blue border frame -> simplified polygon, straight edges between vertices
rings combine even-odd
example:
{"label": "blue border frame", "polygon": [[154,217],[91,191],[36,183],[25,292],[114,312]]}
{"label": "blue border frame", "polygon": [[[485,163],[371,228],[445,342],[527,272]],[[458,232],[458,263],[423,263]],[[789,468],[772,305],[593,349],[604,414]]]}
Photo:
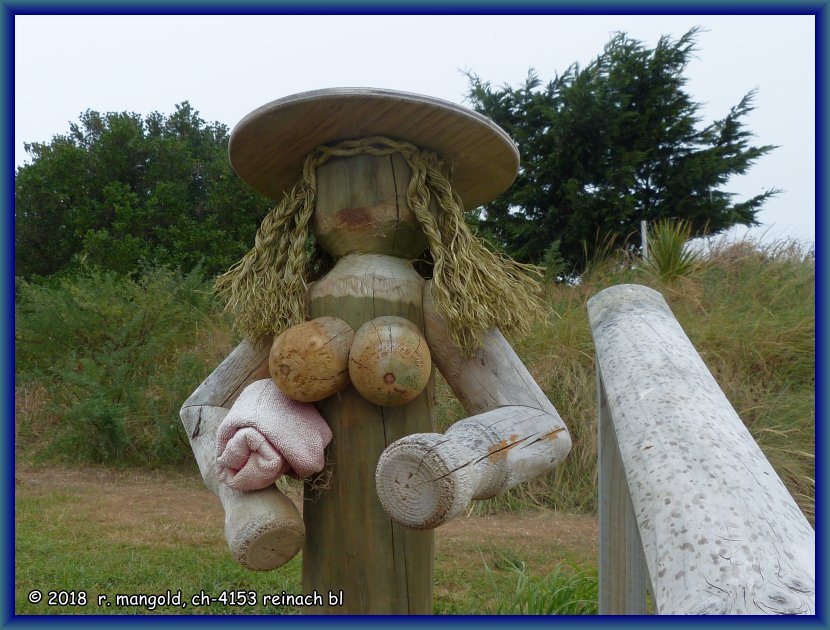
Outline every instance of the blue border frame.
{"label": "blue border frame", "polygon": [[404,0],[392,3],[379,0],[309,0],[305,1],[247,0],[237,3],[223,1],[203,2],[196,0],[179,0],[171,3],[160,0],[128,0],[122,3],[109,0],[4,0],[0,3],[6,16],[49,14],[148,14],[161,15],[184,14],[387,14],[424,14],[437,15],[460,14],[544,14],[605,15],[610,14],[651,15],[821,15],[828,6],[827,2],[819,0],[797,0],[791,3],[750,0],[732,0],[726,3],[715,0],[677,0],[671,3],[664,0],[586,0],[582,2],[575,0],[521,0],[515,3],[505,3],[499,0],[455,0],[451,2],[436,0]]}
{"label": "blue border frame", "polygon": [[[826,161],[827,127],[824,113],[827,106],[827,35],[830,30],[830,0],[793,2],[788,4],[731,0],[727,5],[713,0],[678,0],[673,2],[543,1],[524,1],[514,4],[471,0],[442,3],[436,0],[407,1],[391,5],[380,2],[335,2],[327,0],[282,3],[265,0],[240,3],[148,0],[119,3],[86,0],[77,2],[0,0],[0,29],[3,50],[2,79],[5,86],[0,133],[4,141],[0,160],[3,176],[0,180],[0,191],[8,209],[13,208],[14,173],[13,169],[14,107],[14,16],[18,14],[308,14],[332,13],[343,14],[583,14],[653,14],[676,15],[715,14],[816,15],[816,194],[817,327],[816,332],[816,453],[825,453],[826,432],[822,422],[826,413],[826,395],[830,382],[824,369],[826,353],[823,323],[827,314],[825,303],[826,256],[822,246],[826,240],[828,227],[824,214],[828,207],[827,186],[830,176]],[[3,474],[0,498],[4,507],[0,578],[0,625],[33,626],[104,624],[151,624],[196,623],[203,624],[240,623],[240,617],[106,616],[56,617],[52,616],[14,616],[14,310],[14,233],[13,212],[7,210],[3,216],[2,287],[6,302],[1,316],[3,335],[0,345],[5,367]],[[821,457],[816,457],[817,598],[815,618],[787,618],[784,623],[827,627],[827,599],[830,595],[825,572],[823,533],[827,500],[826,469]],[[658,617],[544,618],[523,617],[510,620],[530,625],[555,623],[558,627],[611,622],[615,624],[710,623],[714,621],[689,618],[671,618],[668,622]],[[463,624],[489,625],[506,621],[500,617],[444,617],[436,618],[395,618],[395,623],[408,625]],[[244,624],[277,624],[283,627],[316,625],[323,617],[298,618],[244,617]],[[327,617],[323,623],[374,625],[390,623],[389,617]],[[776,623],[775,619],[753,617],[721,619],[728,624]]]}
{"label": "blue border frame", "polygon": [[[4,401],[2,415],[4,420],[2,464],[4,468],[0,488],[0,503],[3,507],[4,523],[0,555],[2,559],[2,573],[0,579],[0,623],[5,625],[13,614],[14,598],[13,560],[14,556],[14,390],[14,213],[7,211],[2,216],[2,236],[5,246],[2,250],[0,281],[4,298],[4,307],[0,316],[3,334],[0,343],[0,354],[3,358]],[[13,74],[14,46],[13,19],[8,9],[4,6],[0,16],[0,36],[2,40],[2,84],[7,87],[3,95],[2,117],[3,123],[0,134],[3,139],[3,146],[0,155],[0,190],[5,208],[11,209],[13,205],[14,175],[13,168],[13,128],[14,112],[13,89]]]}
{"label": "blue border frame", "polygon": [[828,135],[826,109],[828,105],[828,73],[827,56],[830,51],[827,40],[830,29],[830,5],[824,3],[816,16],[816,141],[816,249],[816,382],[815,431],[816,447],[816,514],[815,519],[817,572],[816,577],[817,617],[827,624],[827,602],[830,591],[827,584],[826,563],[826,550],[823,536],[826,527],[827,493],[826,474],[827,470],[820,453],[827,453],[827,432],[823,421],[827,416],[827,392],[830,385],[826,370],[827,349],[824,325],[827,321],[826,290],[827,256],[823,246],[828,236],[828,222],[825,214],[830,208],[827,183],[830,172],[827,161]]}

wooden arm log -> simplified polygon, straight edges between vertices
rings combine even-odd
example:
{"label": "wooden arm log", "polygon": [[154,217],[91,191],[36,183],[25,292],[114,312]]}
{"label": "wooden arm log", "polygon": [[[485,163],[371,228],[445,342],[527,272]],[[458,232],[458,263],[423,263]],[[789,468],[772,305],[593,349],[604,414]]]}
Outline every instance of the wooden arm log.
{"label": "wooden arm log", "polygon": [[482,347],[472,357],[465,357],[450,337],[445,322],[435,308],[429,282],[424,292],[425,335],[434,361],[470,417],[456,423],[443,435],[432,433],[410,435],[390,445],[380,457],[376,473],[376,484],[378,495],[384,508],[393,519],[413,528],[434,528],[465,511],[472,500],[490,498],[555,467],[567,456],[571,446],[570,436],[557,411],[531,376],[500,331],[493,330],[485,336]]}
{"label": "wooden arm log", "polygon": [[437,527],[465,511],[472,500],[485,499],[499,494],[552,468],[562,460],[570,449],[570,437],[558,417],[530,407],[510,406],[497,409],[457,422],[443,435],[435,433],[421,433],[402,438],[386,449],[379,460],[376,477],[378,495],[386,511],[396,520],[412,528],[425,529]]}
{"label": "wooden arm log", "polygon": [[268,365],[269,347],[256,348],[247,342],[242,342],[193,393],[183,405],[180,414],[203,479],[208,488],[221,500],[225,513],[225,534],[232,555],[237,562],[251,570],[261,571],[274,569],[284,564],[298,552],[304,542],[304,528],[301,516],[291,500],[273,486],[253,492],[239,492],[218,481],[216,463],[216,432],[229,409],[244,388],[252,382],[269,376]]}

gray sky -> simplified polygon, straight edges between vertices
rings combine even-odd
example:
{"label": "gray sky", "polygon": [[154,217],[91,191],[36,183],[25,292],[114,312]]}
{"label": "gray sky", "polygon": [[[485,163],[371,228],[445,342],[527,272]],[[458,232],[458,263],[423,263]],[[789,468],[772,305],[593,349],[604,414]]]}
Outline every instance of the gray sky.
{"label": "gray sky", "polygon": [[758,214],[763,226],[750,234],[768,240],[791,237],[804,242],[815,242],[815,18],[811,16],[533,16],[15,16],[15,162],[18,167],[27,160],[23,142],[48,142],[54,134],[65,133],[84,110],[172,113],[176,104],[188,99],[206,121],[219,121],[231,127],[250,111],[276,98],[311,89],[344,86],[380,87],[420,93],[464,104],[468,83],[462,71],[469,69],[495,86],[520,84],[532,66],[545,82],[574,62],[586,64],[599,54],[613,32],[622,31],[652,47],[663,33],[677,38],[695,25],[707,29],[698,36],[698,54],[687,70],[687,92],[703,106],[700,112],[705,123],[724,117],[745,93],[757,87],[756,109],[746,120],[757,144],[775,144],[781,147],[760,160],[747,175],[731,180],[726,189],[743,199],[773,186],[785,190]]}

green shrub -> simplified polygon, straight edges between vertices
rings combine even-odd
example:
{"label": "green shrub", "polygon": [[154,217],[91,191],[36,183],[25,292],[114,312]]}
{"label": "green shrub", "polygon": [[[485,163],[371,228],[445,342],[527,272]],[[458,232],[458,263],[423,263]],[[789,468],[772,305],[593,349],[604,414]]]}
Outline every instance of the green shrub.
{"label": "green shrub", "polygon": [[[92,270],[39,283],[18,282],[16,309],[16,373],[18,387],[38,384],[48,392],[48,399],[39,409],[58,417],[47,439],[25,444],[36,457],[56,456],[99,463],[162,463],[182,460],[187,442],[177,412],[181,403],[204,376],[205,364],[191,353],[197,330],[217,318],[217,309],[198,270],[184,276],[163,268],[145,268],[136,280],[110,273]],[[38,417],[18,418],[20,424],[38,422]],[[34,435],[40,432],[19,427],[23,435]]]}

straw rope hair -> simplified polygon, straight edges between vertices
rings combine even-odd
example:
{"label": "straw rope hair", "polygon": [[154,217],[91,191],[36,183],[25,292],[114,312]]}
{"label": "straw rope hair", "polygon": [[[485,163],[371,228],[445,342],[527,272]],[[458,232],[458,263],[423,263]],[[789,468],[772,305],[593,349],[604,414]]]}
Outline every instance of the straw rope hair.
{"label": "straw rope hair", "polygon": [[[480,346],[487,331],[497,326],[504,332],[526,333],[535,315],[543,311],[538,279],[540,267],[519,263],[489,249],[473,235],[464,218],[463,202],[451,186],[446,167],[436,154],[422,150],[408,142],[377,136],[320,146],[312,151],[305,160],[302,178],[263,221],[256,235],[254,247],[216,281],[215,291],[226,303],[226,308],[236,313],[235,326],[246,338],[260,342],[305,319],[306,281],[314,270],[312,259],[319,259],[322,253],[315,241],[313,253],[308,250],[309,226],[316,200],[316,169],[332,159],[365,154],[379,156],[401,153],[412,171],[407,191],[408,203],[427,237],[433,261],[433,293],[438,311],[445,318],[452,340],[469,356]],[[437,201],[437,217],[428,210],[432,197]]]}

